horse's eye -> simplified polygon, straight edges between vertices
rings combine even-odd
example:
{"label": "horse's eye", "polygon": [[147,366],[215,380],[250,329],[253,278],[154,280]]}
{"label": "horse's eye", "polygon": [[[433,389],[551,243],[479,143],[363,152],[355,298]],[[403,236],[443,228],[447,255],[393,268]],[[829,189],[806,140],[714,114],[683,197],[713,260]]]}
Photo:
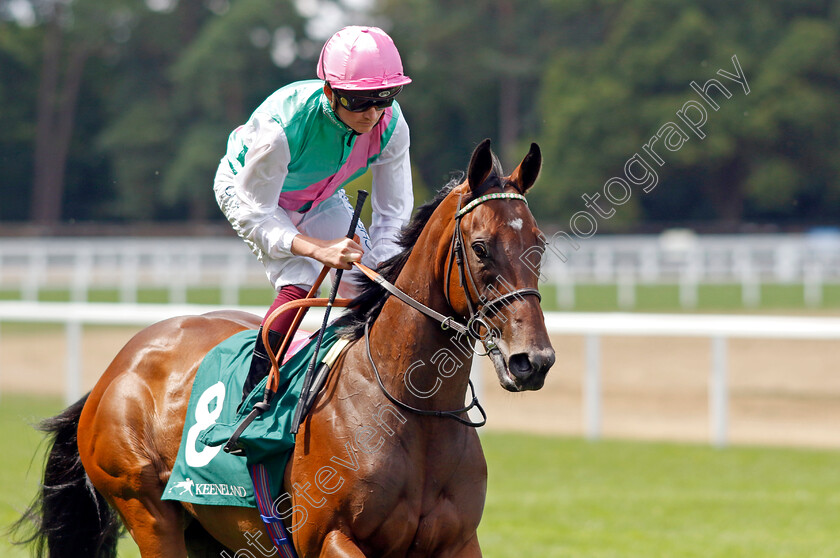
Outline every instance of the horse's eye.
{"label": "horse's eye", "polygon": [[486,245],[482,242],[475,242],[472,244],[472,248],[475,254],[478,258],[482,259],[487,257],[489,253]]}

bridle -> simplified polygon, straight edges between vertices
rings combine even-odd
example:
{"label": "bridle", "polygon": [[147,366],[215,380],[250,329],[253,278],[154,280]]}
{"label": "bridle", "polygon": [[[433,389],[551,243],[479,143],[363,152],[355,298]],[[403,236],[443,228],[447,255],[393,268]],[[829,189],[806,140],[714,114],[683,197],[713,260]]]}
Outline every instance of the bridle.
{"label": "bridle", "polygon": [[[487,355],[492,351],[498,351],[495,341],[494,331],[485,320],[486,315],[497,306],[512,298],[521,298],[525,295],[535,295],[541,302],[541,296],[538,290],[533,288],[523,288],[505,293],[493,299],[474,306],[470,290],[476,293],[480,303],[483,298],[479,293],[466,255],[461,223],[463,217],[479,205],[487,201],[497,199],[508,199],[524,201],[527,206],[527,200],[523,195],[514,193],[495,193],[482,196],[470,202],[462,208],[460,206],[462,198],[459,198],[458,207],[455,216],[455,229],[452,236],[445,274],[444,294],[448,304],[452,307],[451,299],[449,291],[450,277],[453,259],[456,262],[459,274],[459,283],[464,292],[470,316],[466,325],[467,333],[477,340],[481,340],[487,351],[479,356]],[[485,339],[473,325],[485,328],[490,339]]]}
{"label": "bridle", "polygon": [[[520,298],[530,294],[541,300],[541,296],[538,290],[533,288],[522,288],[502,294],[488,301],[483,301],[475,282],[466,256],[461,223],[462,218],[480,204],[491,200],[506,199],[527,202],[523,195],[514,193],[495,193],[481,196],[473,200],[462,208],[460,197],[455,215],[455,229],[451,240],[444,280],[444,294],[448,304],[452,307],[449,289],[452,261],[456,262],[459,275],[459,282],[464,292],[470,316],[464,325],[450,316],[446,316],[412,298],[366,266],[356,263],[357,267],[378,284],[400,300],[440,323],[443,330],[453,330],[483,343],[486,353],[477,353],[482,356],[495,352],[500,353],[495,341],[494,331],[486,321],[486,315],[499,305],[512,298]],[[370,349],[369,332],[370,318],[365,324],[365,339],[368,357],[373,368],[378,385],[389,400],[400,408],[419,415],[449,418],[471,427],[479,427],[486,424],[487,415],[477,399],[472,381],[468,380],[472,398],[471,403],[460,410],[444,411],[419,409],[402,402],[388,392],[383,383]],[[459,416],[476,407],[482,416],[482,421],[474,422]],[[477,328],[485,327],[488,339],[482,336]],[[478,302],[473,303],[471,290],[477,295]]]}

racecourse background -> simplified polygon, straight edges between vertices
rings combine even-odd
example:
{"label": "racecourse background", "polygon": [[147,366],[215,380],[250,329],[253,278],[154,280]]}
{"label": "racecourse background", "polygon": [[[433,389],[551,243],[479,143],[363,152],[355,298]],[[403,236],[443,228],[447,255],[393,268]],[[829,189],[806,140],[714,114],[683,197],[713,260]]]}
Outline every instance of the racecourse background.
{"label": "racecourse background", "polygon": [[[501,389],[487,360],[479,359],[475,370],[483,401],[491,413],[490,428],[579,435],[684,440],[710,439],[718,446],[728,442],[836,447],[840,441],[833,426],[840,417],[840,391],[834,347],[840,334],[840,321],[831,318],[751,317],[700,315],[604,314],[558,313],[545,315],[559,359],[541,392],[510,395]],[[93,386],[111,359],[137,329],[118,324],[154,322],[168,315],[203,312],[216,307],[101,304],[73,304],[0,302],[0,320],[13,321],[5,327],[0,348],[0,388],[4,393],[64,394],[69,402]],[[51,324],[21,325],[19,320],[65,321],[64,329]]]}
{"label": "racecourse background", "polygon": [[[599,236],[573,247],[559,235],[546,233],[549,244],[542,266],[543,309],[625,310],[751,312],[835,315],[840,313],[840,234],[831,228],[802,235],[699,235],[680,229],[657,235]],[[0,245],[0,300],[201,303],[228,307],[239,304],[268,305],[272,296],[260,264],[238,239],[203,237],[121,237],[43,238],[5,238]],[[736,339],[729,342],[725,363],[728,374],[728,433],[730,442],[840,447],[840,435],[833,426],[840,417],[840,378],[835,340]],[[598,360],[601,401],[598,434],[604,436],[695,441],[710,440],[711,373],[715,356],[706,338],[607,336],[599,338]],[[488,360],[481,359],[482,397],[490,413],[489,427],[575,435],[592,434],[587,368],[592,366],[591,339],[578,335],[554,335],[553,342],[559,358],[541,392],[509,395],[500,388]],[[55,325],[1,324],[0,329],[0,393],[66,394],[67,331]],[[138,327],[88,326],[71,335],[81,335],[80,363],[78,393],[87,391]]]}
{"label": "racecourse background", "polygon": [[[827,452],[734,448],[723,452],[702,448],[710,439],[708,387],[713,354],[707,338],[610,336],[600,337],[600,382],[603,395],[602,436],[632,440],[633,444],[579,442],[587,432],[584,391],[588,341],[585,335],[553,335],[557,361],[541,391],[514,395],[501,389],[487,360],[482,358],[483,401],[490,418],[483,435],[492,481],[481,535],[490,558],[520,555],[558,556],[652,556],[654,547],[671,556],[837,556],[831,510],[836,509],[836,450],[840,445],[840,379],[836,340],[733,339],[728,342],[729,440],[734,445],[799,446],[832,450]],[[831,234],[765,240],[760,275],[743,273],[696,283],[672,273],[665,283],[644,283],[643,274],[620,272],[618,252],[581,245],[580,258],[598,265],[584,267],[602,274],[579,275],[577,282],[542,282],[545,309],[608,310],[633,309],[674,312],[691,321],[696,311],[730,312],[760,317],[772,314],[840,316],[840,290],[829,270],[838,257]],[[72,261],[96,261],[98,257],[72,259],[69,247],[92,245],[58,238],[48,242],[62,266],[52,271],[29,263],[14,270],[8,258],[0,268],[0,299],[66,301],[83,299],[116,303],[136,296],[136,302],[231,304],[267,305],[271,296],[259,265],[239,242],[231,244],[242,267],[234,270],[220,258],[214,274],[179,274],[174,242],[155,243],[160,264],[138,258],[135,284],[114,255],[109,260],[119,282],[106,286],[95,272],[87,276]],[[6,456],[0,484],[6,492],[0,514],[5,524],[14,519],[34,492],[40,468],[30,460],[40,437],[30,424],[59,408],[66,384],[66,329],[60,325],[0,323],[0,407],[10,415],[3,434],[13,452]],[[81,389],[87,391],[139,326],[97,326],[81,328]],[[703,259],[721,269],[743,270],[737,258],[707,251]],[[648,237],[649,245],[674,246],[698,241],[681,231],[667,237]],[[4,256],[20,248],[19,239],[3,239],[0,251]],[[803,274],[807,260],[824,262],[823,274]],[[696,441],[702,445],[648,444],[638,440]],[[26,277],[29,273],[47,273],[36,290]],[[218,280],[233,276],[243,278],[235,290]],[[190,253],[205,241],[181,239]],[[120,555],[136,556],[129,541],[123,542]],[[696,285],[696,306],[682,307]],[[24,556],[2,542],[2,554]],[[48,411],[26,400],[51,402]],[[520,432],[551,435],[547,437],[520,436]],[[797,243],[812,252],[790,249]],[[785,269],[794,275],[773,275]]]}

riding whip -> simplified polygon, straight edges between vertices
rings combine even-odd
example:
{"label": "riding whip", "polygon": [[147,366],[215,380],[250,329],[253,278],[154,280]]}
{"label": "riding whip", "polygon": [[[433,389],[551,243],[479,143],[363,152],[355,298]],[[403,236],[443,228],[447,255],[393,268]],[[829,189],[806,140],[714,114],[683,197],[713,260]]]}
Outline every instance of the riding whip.
{"label": "riding whip", "polygon": [[[294,416],[291,425],[290,432],[297,434],[300,424],[314,401],[314,397],[309,397],[308,393],[312,387],[316,365],[318,361],[320,348],[322,343],[324,332],[328,324],[330,311],[335,300],[344,269],[337,269],[325,311],[322,324],[317,337],[313,356],[305,375],[301,392]],[[368,195],[367,191],[359,189],[356,203],[347,236],[352,239],[355,233],[362,207]]]}

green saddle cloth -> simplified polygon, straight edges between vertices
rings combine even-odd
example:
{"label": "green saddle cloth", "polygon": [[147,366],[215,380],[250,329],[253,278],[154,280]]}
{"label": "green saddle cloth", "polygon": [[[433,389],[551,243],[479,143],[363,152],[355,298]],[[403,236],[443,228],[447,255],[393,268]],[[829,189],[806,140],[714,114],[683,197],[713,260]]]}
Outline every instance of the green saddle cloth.
{"label": "green saddle cloth", "polygon": [[[240,436],[239,443],[245,447],[247,458],[233,456],[223,451],[222,447],[254,404],[262,399],[267,378],[263,379],[250,394],[240,413],[235,411],[241,400],[242,387],[247,376],[258,330],[246,330],[230,337],[208,352],[201,364],[194,380],[178,455],[162,499],[208,505],[257,506],[247,464],[264,463],[271,473],[271,494],[281,493],[284,470],[295,442],[290,427],[302,388],[305,372],[314,353],[314,339],[290,358],[279,370],[279,387],[269,409],[253,421]],[[319,352],[319,362],[339,338],[334,328],[327,327]]]}

